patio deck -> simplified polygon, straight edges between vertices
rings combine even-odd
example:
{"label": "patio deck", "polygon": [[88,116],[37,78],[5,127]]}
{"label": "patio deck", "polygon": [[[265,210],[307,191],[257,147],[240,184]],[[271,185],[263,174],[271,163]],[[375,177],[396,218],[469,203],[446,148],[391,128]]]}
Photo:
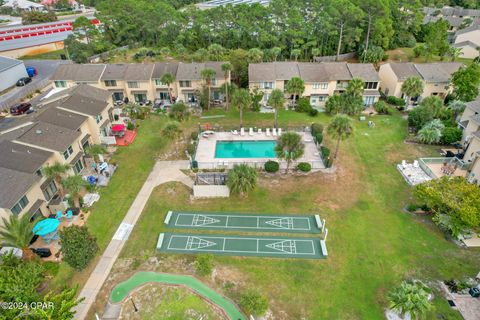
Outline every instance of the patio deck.
{"label": "patio deck", "polygon": [[[195,158],[198,163],[198,168],[203,169],[232,168],[234,164],[246,163],[255,167],[262,167],[265,162],[269,160],[278,161],[277,157],[271,158],[215,158],[215,153],[217,141],[273,141],[277,140],[278,136],[267,136],[264,129],[262,134],[255,131],[253,135],[249,135],[248,128],[246,128],[244,136],[240,135],[240,132],[236,135],[230,132],[216,132],[208,137],[204,137],[200,136]],[[313,169],[321,169],[325,168],[320,153],[312,136],[309,132],[296,132],[301,135],[305,146],[304,155],[296,162],[307,162],[311,164]],[[279,160],[281,169],[286,167],[286,163]]]}
{"label": "patio deck", "polygon": [[[442,172],[443,163],[431,163],[427,164],[428,167],[433,173],[436,177],[440,178],[446,175],[446,174]],[[457,168],[453,173],[451,176],[459,176],[464,177],[468,174],[467,170],[462,170],[464,169]]]}

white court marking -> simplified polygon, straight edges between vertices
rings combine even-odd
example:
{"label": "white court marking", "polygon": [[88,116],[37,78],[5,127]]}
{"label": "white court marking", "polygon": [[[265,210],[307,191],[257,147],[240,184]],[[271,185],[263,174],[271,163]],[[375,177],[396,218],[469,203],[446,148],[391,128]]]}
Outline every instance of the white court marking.
{"label": "white court marking", "polygon": [[[217,249],[207,248],[217,244],[218,243],[195,236],[181,235],[171,235],[169,241],[167,248],[171,250],[194,251],[196,250],[212,252],[250,253],[259,253],[289,255],[316,255],[316,249],[315,251],[314,241],[310,239],[306,240],[294,239],[296,240],[290,240],[263,238],[249,238],[227,237],[205,237],[208,239],[223,240],[222,249]],[[239,240],[255,240],[257,243],[257,250],[251,250],[247,251],[243,250],[237,250],[225,249],[225,244],[228,239]],[[184,248],[176,247],[171,245],[173,238],[178,238],[183,239],[187,238],[187,242]],[[260,250],[259,245],[259,240],[276,241],[275,243],[267,244],[264,246],[267,248],[278,250],[277,252]],[[308,243],[311,247],[311,251],[307,252],[297,252],[296,247],[298,243]],[[281,243],[287,241],[292,242],[291,244],[287,244],[281,245]]]}
{"label": "white court marking", "polygon": [[[182,227],[199,227],[206,226],[210,228],[218,228],[227,229],[231,228],[240,229],[253,229],[276,230],[280,229],[297,230],[303,230],[308,231],[312,230],[310,222],[310,218],[304,217],[290,217],[268,216],[225,215],[205,214],[198,214],[178,213],[174,225]],[[249,226],[229,226],[229,217],[247,219],[257,219],[257,227]],[[295,227],[293,222],[302,220],[306,220],[308,227]],[[190,223],[183,224],[179,222],[181,216],[193,217]],[[216,223],[223,222],[219,219],[212,218],[215,217],[222,217],[227,219],[220,225],[211,225]],[[270,225],[273,227],[259,226],[261,220],[269,220],[264,223]],[[273,222],[276,221],[281,221],[287,219],[289,223]]]}

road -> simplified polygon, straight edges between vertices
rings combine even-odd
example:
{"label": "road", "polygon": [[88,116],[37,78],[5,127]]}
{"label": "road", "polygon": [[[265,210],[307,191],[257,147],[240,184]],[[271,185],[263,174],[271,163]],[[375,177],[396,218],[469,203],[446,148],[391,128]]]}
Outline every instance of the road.
{"label": "road", "polygon": [[58,66],[61,64],[70,63],[70,61],[56,60],[25,60],[25,66],[31,66],[36,68],[39,74],[33,78],[32,82],[23,87],[16,87],[1,96],[0,97],[0,110],[8,108],[18,102],[31,93],[35,92],[37,89],[41,90],[45,87],[50,83],[49,79],[53,74]]}

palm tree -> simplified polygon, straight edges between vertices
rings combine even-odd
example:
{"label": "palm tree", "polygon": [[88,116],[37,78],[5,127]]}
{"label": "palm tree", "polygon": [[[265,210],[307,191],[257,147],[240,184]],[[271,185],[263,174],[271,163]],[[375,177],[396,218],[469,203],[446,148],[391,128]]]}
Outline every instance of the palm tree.
{"label": "palm tree", "polygon": [[452,61],[456,61],[463,53],[461,48],[450,47],[448,51],[449,56],[450,54],[451,60]]}
{"label": "palm tree", "polygon": [[96,144],[98,145],[92,145],[88,147],[84,150],[86,155],[93,157],[95,161],[98,161],[98,156],[101,155],[105,154],[107,150],[106,149],[103,145]]}
{"label": "palm tree", "polygon": [[263,61],[264,52],[258,48],[253,48],[248,51],[248,55],[247,55],[250,62],[259,63]]}
{"label": "palm tree", "polygon": [[321,49],[319,48],[312,48],[311,53],[312,51],[312,56],[315,57],[319,56],[321,52]]}
{"label": "palm tree", "polygon": [[412,97],[416,97],[422,94],[424,89],[424,85],[421,79],[417,76],[411,76],[406,79],[402,85],[401,90],[404,95],[405,95],[405,99],[406,107],[408,107],[409,103],[409,99]]}
{"label": "palm tree", "polygon": [[219,61],[225,50],[221,45],[214,43],[209,46],[208,49],[209,54],[212,60],[217,61]]}
{"label": "palm tree", "polygon": [[87,182],[79,175],[74,175],[66,178],[62,180],[62,184],[65,189],[67,190],[71,197],[73,202],[74,207],[80,207],[79,199],[81,191],[83,191],[84,187],[87,186]]}
{"label": "palm tree", "polygon": [[437,128],[433,127],[429,127],[426,125],[418,131],[417,136],[417,138],[420,142],[428,144],[432,144],[437,143],[440,141],[442,135],[440,130]]}
{"label": "palm tree", "polygon": [[296,95],[301,96],[305,89],[305,85],[303,79],[302,79],[298,77],[292,77],[287,83],[286,91],[290,94],[293,95],[293,104],[295,107],[296,103]]}
{"label": "palm tree", "polygon": [[232,104],[238,108],[240,113],[240,128],[244,127],[243,126],[243,110],[249,108],[252,102],[251,96],[249,91],[246,89],[240,88],[242,89],[239,89],[235,90],[232,96]]}
{"label": "palm tree", "polygon": [[432,305],[429,299],[429,293],[426,287],[420,284],[403,281],[399,287],[392,291],[389,295],[390,305],[391,309],[399,313],[403,316],[408,313],[413,318],[418,319],[423,317],[427,311],[432,310]]}
{"label": "palm tree", "polygon": [[162,76],[160,80],[162,83],[167,85],[169,98],[170,103],[172,103],[172,101],[171,97],[172,97],[170,85],[175,82],[175,76],[172,74],[168,72]]}
{"label": "palm tree", "polygon": [[275,47],[271,48],[271,54],[274,59],[274,61],[277,61],[278,57],[281,53],[282,49],[279,47]]}
{"label": "palm tree", "polygon": [[55,180],[55,184],[59,192],[60,196],[64,196],[64,192],[61,181],[64,175],[70,170],[71,166],[68,164],[62,164],[58,162],[53,163],[55,164],[49,166],[45,166],[42,170],[43,173],[47,178]]}
{"label": "palm tree", "polygon": [[19,217],[16,215],[11,214],[7,220],[5,217],[2,218],[3,226],[0,226],[0,241],[4,246],[8,246],[12,247],[19,248],[23,251],[23,258],[26,260],[33,258],[33,253],[29,247],[31,241],[34,235],[32,231],[34,225],[36,221],[30,221],[30,215],[27,213]]}
{"label": "palm tree", "polygon": [[284,107],[285,101],[284,94],[281,90],[277,89],[274,89],[271,93],[268,100],[268,104],[272,107],[273,107],[275,111],[274,116],[274,127],[278,129],[277,117],[278,119],[278,112],[280,108]]}
{"label": "palm tree", "polygon": [[456,121],[458,117],[458,115],[464,111],[466,107],[465,103],[463,101],[457,100],[453,100],[448,104],[448,108],[452,110],[454,113],[454,121]]}
{"label": "palm tree", "polygon": [[224,71],[225,83],[225,91],[226,105],[225,110],[228,110],[229,96],[229,89],[228,80],[230,76],[230,74],[233,68],[232,64],[229,62],[225,62],[227,63],[223,63],[221,66],[222,71]]}
{"label": "palm tree", "polygon": [[334,139],[337,139],[336,150],[335,149],[334,159],[336,159],[339,151],[340,142],[348,138],[353,134],[353,130],[352,119],[346,115],[340,114],[335,116],[329,125],[327,130],[329,135]]}
{"label": "palm tree", "polygon": [[227,184],[231,192],[235,194],[239,194],[243,196],[251,190],[255,188],[257,181],[257,173],[255,169],[245,164],[241,164],[239,165],[235,165],[232,170],[228,172]]}
{"label": "palm tree", "polygon": [[346,89],[346,93],[349,94],[354,97],[362,97],[364,89],[365,83],[362,79],[358,78],[353,78],[348,84]]}
{"label": "palm tree", "polygon": [[208,90],[208,94],[207,109],[208,110],[210,106],[211,91],[211,87],[212,79],[214,79],[216,75],[216,71],[210,68],[206,68],[201,71],[201,78],[206,82]]}
{"label": "palm tree", "polygon": [[285,173],[289,173],[288,172],[291,162],[300,158],[304,154],[304,150],[305,146],[302,141],[302,139],[300,135],[294,132],[286,132],[281,135],[278,139],[275,148],[275,153],[279,159],[284,159],[287,163],[287,165]]}
{"label": "palm tree", "polygon": [[302,51],[299,49],[293,49],[291,53],[291,54],[294,58],[296,62],[299,56],[300,56]]}

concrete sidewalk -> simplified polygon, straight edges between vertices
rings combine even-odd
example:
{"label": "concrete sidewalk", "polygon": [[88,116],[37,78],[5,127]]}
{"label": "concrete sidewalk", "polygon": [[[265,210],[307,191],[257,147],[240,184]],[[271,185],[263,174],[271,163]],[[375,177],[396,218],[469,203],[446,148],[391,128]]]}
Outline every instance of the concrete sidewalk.
{"label": "concrete sidewalk", "polygon": [[159,185],[167,182],[176,181],[183,183],[189,187],[193,187],[193,181],[180,170],[189,168],[189,161],[158,161],[151,172],[128,211],[114,236],[104,252],[79,295],[79,298],[86,299],[76,307],[75,319],[86,319],[88,312],[96,298],[97,295],[104,283],[129,236],[140,216],[154,188]]}

